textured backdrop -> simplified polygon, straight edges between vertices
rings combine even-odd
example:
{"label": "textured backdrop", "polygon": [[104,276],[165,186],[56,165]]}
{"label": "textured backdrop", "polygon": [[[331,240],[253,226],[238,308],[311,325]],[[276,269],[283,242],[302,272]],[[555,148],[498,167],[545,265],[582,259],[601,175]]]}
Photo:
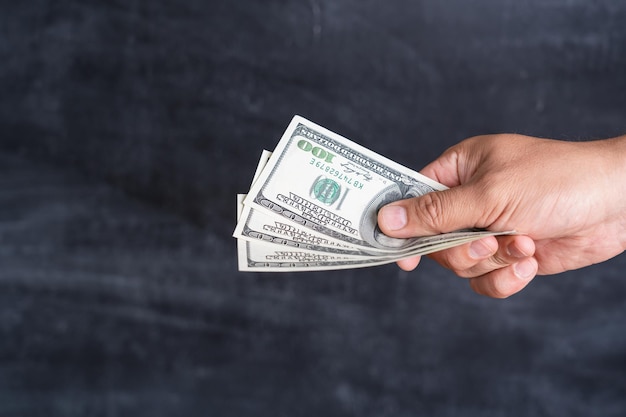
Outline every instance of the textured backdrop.
{"label": "textured backdrop", "polygon": [[475,0],[333,0],[94,1],[36,0],[27,2],[0,1],[0,416],[582,416],[623,416],[626,412],[626,259],[623,255],[603,264],[552,277],[538,277],[524,292],[504,301],[475,296],[464,281],[426,259],[412,274],[390,266],[327,273],[247,274],[236,272],[235,228],[235,193],[246,191],[262,148],[272,149],[294,113],[300,114],[415,170],[464,137],[507,131],[568,140],[584,140],[626,134],[626,3],[618,0]]}

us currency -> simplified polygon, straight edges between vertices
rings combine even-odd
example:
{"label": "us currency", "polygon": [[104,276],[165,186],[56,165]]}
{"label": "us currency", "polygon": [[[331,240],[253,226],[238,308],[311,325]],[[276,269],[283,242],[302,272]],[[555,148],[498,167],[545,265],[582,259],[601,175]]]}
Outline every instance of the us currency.
{"label": "us currency", "polygon": [[[260,241],[270,244],[284,245],[293,248],[299,248],[324,252],[340,252],[353,255],[369,255],[371,254],[344,242],[292,223],[264,211],[256,210],[249,206],[244,205],[238,215],[238,224],[233,236],[246,241]],[[264,150],[257,165],[252,183],[254,184],[262,172],[272,154],[270,151]]]}
{"label": "us currency", "polygon": [[[357,256],[355,251],[346,251],[342,253],[333,253],[333,248],[327,247],[322,253],[306,247],[289,247],[275,239],[269,244],[265,239],[237,239],[239,271],[278,272],[311,270],[343,269],[370,266],[392,262],[391,260],[375,260],[367,259],[361,256]],[[261,218],[267,217],[266,223],[282,224],[264,213],[251,210],[243,205],[246,194],[237,194],[237,215],[239,221],[244,213]],[[269,151],[263,150],[253,177],[252,185],[256,182],[271,155]],[[289,231],[293,234],[293,230],[288,226],[277,226],[277,230]],[[300,241],[312,239],[302,237],[305,232],[297,232]]]}
{"label": "us currency", "polygon": [[[288,271],[355,268],[390,262],[371,260],[361,256],[356,256],[352,253],[333,252],[331,248],[322,253],[308,248],[291,248],[275,240],[269,245],[267,241],[255,239],[248,240],[238,239],[238,253],[239,271]],[[243,201],[247,195],[238,193],[237,202],[238,220],[242,217],[243,213],[263,217],[263,213],[251,211],[249,207],[243,207]],[[264,149],[257,165],[252,183],[254,185],[272,153]],[[273,221],[268,218],[268,222]]]}
{"label": "us currency", "polygon": [[[321,234],[283,222],[282,219],[262,211],[254,210],[249,206],[242,206],[240,200],[242,195],[238,195],[238,219],[243,226],[239,239],[255,243],[251,247],[256,247],[260,243],[278,245],[292,250],[301,249],[306,251],[327,252],[337,253],[344,256],[351,255],[356,259],[360,259],[364,256],[371,258],[375,257],[385,259],[392,257],[396,260],[399,253],[387,254],[381,256],[364,251],[341,242],[334,241]],[[438,247],[442,244],[453,243],[482,235],[472,232],[455,233],[455,238],[445,235],[440,235],[425,237],[421,240],[419,245],[415,245],[407,255],[421,254],[430,247]],[[271,152],[264,150],[257,165],[252,183],[254,184],[267,164]]]}
{"label": "us currency", "polygon": [[[340,250],[355,250],[372,257],[409,256],[417,251],[422,254],[424,246],[438,246],[446,241],[457,243],[473,237],[483,237],[493,233],[484,231],[460,231],[439,236],[408,239],[395,239],[384,235],[377,226],[377,213],[379,208],[388,203],[399,199],[413,197],[445,189],[443,185],[371,151],[303,118],[295,116],[244,202],[251,212],[263,212],[296,233],[303,231],[313,234],[321,245]],[[234,234],[237,238],[251,240],[251,234],[243,232],[247,228],[259,232],[252,215],[241,217]],[[265,227],[263,236],[267,239],[278,237],[270,227]]]}
{"label": "us currency", "polygon": [[[295,248],[325,252],[339,252],[351,255],[369,255],[369,254],[344,242],[333,239],[323,234],[288,223],[277,217],[263,211],[255,210],[250,206],[243,206],[238,200],[238,224],[233,236],[245,241],[260,241],[264,243],[282,245]],[[267,164],[272,152],[263,150],[253,177],[253,186]]]}
{"label": "us currency", "polygon": [[[262,271],[269,272],[306,271],[354,268],[386,264],[408,257],[430,253],[468,242],[495,233],[483,231],[473,231],[424,237],[408,251],[397,251],[393,253],[375,254],[341,242],[334,241],[324,235],[284,221],[273,214],[241,205],[245,195],[238,195],[238,226],[243,232],[238,238],[238,247],[239,269],[243,271]],[[253,178],[253,186],[261,175],[272,153],[268,151],[263,151]],[[254,230],[255,223],[259,230]]]}
{"label": "us currency", "polygon": [[[333,270],[358,268],[382,265],[394,262],[407,257],[425,254],[444,249],[476,239],[474,237],[467,239],[460,239],[456,241],[443,241],[437,244],[433,242],[423,247],[421,251],[416,250],[412,255],[404,255],[369,257],[329,251],[319,251],[301,248],[292,248],[276,244],[270,244],[260,241],[238,239],[238,266],[240,271],[257,272],[287,272]],[[243,206],[242,201],[246,195],[238,195],[238,204],[241,210]]]}
{"label": "us currency", "polygon": [[[319,251],[303,248],[292,248],[278,244],[269,244],[263,241],[238,239],[238,266],[240,271],[261,272],[279,272],[324,270],[356,268],[380,265],[391,263],[409,256],[425,254],[469,241],[465,238],[454,242],[442,240],[440,236],[433,236],[427,245],[410,255],[395,255],[371,257],[353,254],[348,252]],[[239,194],[237,200],[239,216],[242,212],[245,194]],[[438,237],[441,241],[436,243]],[[471,240],[476,238],[472,236]]]}
{"label": "us currency", "polygon": [[[378,252],[364,250],[341,241],[332,239],[325,235],[288,222],[281,218],[263,211],[253,209],[249,206],[244,206],[241,215],[240,233],[235,235],[240,239],[253,242],[258,241],[268,244],[282,245],[294,249],[302,249],[326,252],[340,253],[345,255],[366,256],[370,257],[377,256]],[[416,249],[420,249],[421,254],[426,246],[449,242],[454,242],[471,237],[476,237],[483,235],[472,232],[460,232],[451,236],[446,234],[422,238],[421,242],[411,247],[411,252]],[[264,151],[256,170],[254,183],[267,162],[270,152]],[[388,258],[389,253],[382,256]],[[397,255],[398,251],[393,253]]]}
{"label": "us currency", "polygon": [[[304,248],[291,248],[287,246],[276,244],[269,244],[263,241],[238,239],[238,266],[240,271],[275,272],[306,271],[355,268],[378,265],[393,262],[390,257],[378,259],[338,252],[327,251],[322,252]],[[244,194],[239,194],[237,203],[240,214],[242,211]]]}

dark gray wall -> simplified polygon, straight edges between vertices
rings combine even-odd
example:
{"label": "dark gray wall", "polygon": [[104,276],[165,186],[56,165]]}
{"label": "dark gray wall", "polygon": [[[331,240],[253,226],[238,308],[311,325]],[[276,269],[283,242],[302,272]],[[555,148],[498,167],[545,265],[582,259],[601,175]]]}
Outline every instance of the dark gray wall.
{"label": "dark gray wall", "polygon": [[416,170],[457,141],[479,133],[515,132],[574,141],[626,134],[626,3],[618,0],[504,1],[499,0],[177,1],[40,1],[0,3],[0,416],[9,416],[523,416],[622,416],[626,411],[626,257],[581,270],[535,280],[525,291],[503,302],[474,295],[465,282],[427,260],[414,273],[402,273],[394,266],[326,273],[246,274],[236,272],[235,224],[235,193],[246,192],[261,148],[273,148],[293,114],[298,113]]}

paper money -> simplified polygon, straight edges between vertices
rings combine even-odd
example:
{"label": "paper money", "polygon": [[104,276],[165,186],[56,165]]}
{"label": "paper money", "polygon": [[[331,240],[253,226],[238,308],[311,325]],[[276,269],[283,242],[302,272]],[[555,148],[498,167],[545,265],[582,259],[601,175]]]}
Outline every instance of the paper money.
{"label": "paper money", "polygon": [[[238,239],[238,251],[239,267],[241,271],[274,272],[305,271],[355,268],[387,264],[411,256],[429,253],[474,240],[478,238],[476,234],[468,233],[466,238],[451,241],[442,236],[433,236],[425,242],[423,247],[414,251],[414,255],[367,257],[362,255],[355,255],[353,251],[334,252],[327,247],[322,251],[298,247],[291,247],[283,244],[271,243],[264,241]],[[243,208],[243,201],[246,195],[238,195],[238,201],[239,213]]]}
{"label": "paper money", "polygon": [[239,270],[264,271],[314,270],[351,268],[378,265],[459,245],[485,236],[501,234],[482,230],[465,230],[446,234],[408,239],[395,239],[384,235],[377,226],[377,213],[380,207],[398,199],[414,197],[447,188],[440,184],[303,118],[295,116],[273,152],[264,151],[257,167],[251,188],[242,206],[238,201],[238,224],[233,234],[238,240]]}
{"label": "paper money", "polygon": [[[274,224],[272,231],[280,235],[291,237],[298,240],[289,245],[286,240],[281,241],[277,238],[270,240],[265,239],[260,236],[247,239],[238,239],[238,250],[239,270],[244,271],[291,271],[337,269],[344,269],[369,266],[391,262],[391,260],[375,260],[360,256],[358,251],[350,250],[349,246],[345,245],[345,251],[333,254],[334,248],[306,244],[302,242],[319,242],[318,238],[313,238],[310,233],[296,229],[292,226],[276,221],[265,213],[251,210],[242,204],[247,194],[237,194],[237,204],[238,220],[245,214],[253,218],[258,218],[261,223]],[[272,152],[264,150],[261,156],[253,178],[252,184],[254,184],[267,163]],[[315,247],[322,250],[316,252]]]}

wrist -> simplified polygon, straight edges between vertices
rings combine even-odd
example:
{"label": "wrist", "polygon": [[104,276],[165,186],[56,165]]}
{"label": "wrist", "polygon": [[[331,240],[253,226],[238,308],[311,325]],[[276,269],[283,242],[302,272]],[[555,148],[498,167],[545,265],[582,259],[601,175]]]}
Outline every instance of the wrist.
{"label": "wrist", "polygon": [[607,182],[604,183],[609,190],[606,196],[609,202],[613,200],[613,224],[615,228],[616,237],[621,243],[623,248],[626,248],[626,135],[610,139],[604,140],[604,147],[602,156],[605,160]]}
{"label": "wrist", "polygon": [[608,146],[607,163],[614,174],[611,176],[615,179],[613,184],[615,191],[614,198],[621,200],[621,208],[626,209],[626,135],[606,140]]}

